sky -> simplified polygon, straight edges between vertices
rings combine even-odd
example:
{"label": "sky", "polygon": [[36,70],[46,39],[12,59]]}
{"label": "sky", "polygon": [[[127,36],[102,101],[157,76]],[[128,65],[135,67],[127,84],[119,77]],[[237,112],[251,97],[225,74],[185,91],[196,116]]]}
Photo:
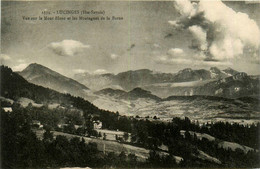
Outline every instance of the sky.
{"label": "sky", "polygon": [[[1,64],[8,65],[15,71],[21,71],[31,63],[41,64],[72,78],[75,73],[89,72],[98,74],[103,73],[118,73],[123,71],[141,69],[149,69],[162,72],[175,72],[185,68],[199,69],[203,68],[208,69],[214,66],[224,69],[228,67],[251,74],[260,74],[259,66],[260,22],[260,3],[233,2],[209,1],[191,2],[187,0],[180,1],[116,2],[91,1],[61,2],[57,1],[47,2],[20,2],[16,1],[2,2],[1,25],[1,54],[0,58]],[[86,17],[122,17],[124,20],[106,20],[102,21],[76,20],[53,20],[49,21],[43,20],[23,20],[23,16],[27,17],[42,16],[42,11],[53,12],[58,10],[100,11],[105,13],[97,14],[80,15]],[[62,13],[61,17],[67,17],[72,15]],[[78,13],[72,16],[79,17]]]}

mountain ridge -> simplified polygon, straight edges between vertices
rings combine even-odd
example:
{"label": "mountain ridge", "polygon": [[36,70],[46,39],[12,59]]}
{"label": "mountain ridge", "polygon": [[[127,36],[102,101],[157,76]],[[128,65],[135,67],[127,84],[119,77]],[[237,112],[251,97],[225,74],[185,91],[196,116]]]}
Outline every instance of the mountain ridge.
{"label": "mountain ridge", "polygon": [[95,94],[101,95],[105,95],[119,99],[132,100],[136,100],[140,98],[144,98],[153,100],[157,101],[161,100],[161,98],[157,96],[152,94],[151,92],[138,87],[128,92],[121,90],[109,88],[103,89],[99,91],[95,92]]}
{"label": "mountain ridge", "polygon": [[137,87],[141,87],[145,85],[152,84],[163,83],[167,83],[188,82],[202,80],[216,80],[228,77],[233,75],[239,72],[232,69],[227,69],[221,70],[216,67],[212,67],[208,70],[204,69],[196,69],[194,70],[190,68],[186,68],[179,71],[175,73],[170,73],[156,72],[149,69],[145,69],[131,70],[123,72],[116,74],[108,73],[110,74],[101,74],[79,73],[74,75],[74,79],[87,86],[93,86],[93,89],[97,91],[106,88],[110,87],[117,86],[117,89],[121,89],[129,91]]}
{"label": "mountain ridge", "polygon": [[[259,84],[258,77],[252,77],[243,72],[239,72],[231,68],[229,68],[222,70],[216,67],[211,67],[209,70],[201,69],[194,70],[190,68],[183,69],[175,73],[168,73],[156,72],[146,69],[132,70],[115,74],[108,73],[99,75],[97,74],[93,75],[88,73],[83,74],[82,78],[86,80],[94,86],[100,86],[101,90],[91,91],[84,85],[72,79],[62,75],[42,65],[34,63],[30,65],[21,72],[18,73],[30,82],[64,93],[69,93],[73,95],[83,97],[92,101],[100,94],[108,94],[107,96],[117,97],[119,99],[134,99],[146,97],[155,100],[159,100],[162,98],[166,98],[170,96],[181,96],[198,95],[215,96],[229,98],[236,98],[248,96],[253,96],[259,94]],[[87,98],[91,96],[91,100]]]}
{"label": "mountain ridge", "polygon": [[73,95],[78,96],[84,97],[86,96],[86,92],[87,90],[88,92],[89,88],[73,79],[67,77],[42,65],[35,63],[28,65],[24,70],[20,71],[22,72],[16,72],[19,74],[27,80],[32,83],[46,87],[57,91],[63,93],[69,93]]}

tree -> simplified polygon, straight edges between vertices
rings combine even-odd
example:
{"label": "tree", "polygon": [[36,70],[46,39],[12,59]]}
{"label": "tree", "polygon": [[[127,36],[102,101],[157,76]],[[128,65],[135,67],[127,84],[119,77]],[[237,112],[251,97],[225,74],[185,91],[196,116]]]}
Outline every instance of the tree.
{"label": "tree", "polygon": [[127,142],[128,138],[129,138],[129,134],[126,132],[125,131],[123,137],[125,142]]}
{"label": "tree", "polygon": [[87,116],[85,119],[85,124],[86,130],[88,134],[88,136],[91,136],[93,133],[94,128],[94,124],[93,124],[91,116]]}
{"label": "tree", "polygon": [[161,160],[160,156],[157,152],[153,150],[154,151],[150,151],[149,154],[149,156],[148,161],[152,164],[156,166],[161,166],[159,165],[161,161]]}
{"label": "tree", "polygon": [[103,133],[103,140],[106,140],[106,135],[107,137],[106,133]]}
{"label": "tree", "polygon": [[75,127],[73,123],[71,123],[66,126],[64,126],[64,132],[72,134],[75,134],[76,132],[76,131]]}
{"label": "tree", "polygon": [[135,154],[132,154],[132,153],[128,155],[128,160],[131,167],[132,169],[135,165],[136,167],[137,161],[137,156],[136,158]]}
{"label": "tree", "polygon": [[43,136],[43,141],[46,142],[52,142],[53,140],[53,132],[52,134],[48,128],[44,133]]}
{"label": "tree", "polygon": [[127,156],[126,155],[126,154],[123,150],[119,155],[120,161],[125,161]]}
{"label": "tree", "polygon": [[79,127],[76,131],[77,136],[78,135],[85,136],[86,132],[86,129],[83,127]]}
{"label": "tree", "polygon": [[191,136],[189,131],[186,130],[185,133],[185,139],[187,140],[191,140]]}

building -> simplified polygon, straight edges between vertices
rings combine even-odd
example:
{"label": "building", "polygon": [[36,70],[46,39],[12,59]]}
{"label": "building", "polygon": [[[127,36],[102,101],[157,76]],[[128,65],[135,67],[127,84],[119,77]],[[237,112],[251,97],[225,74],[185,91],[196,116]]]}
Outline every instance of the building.
{"label": "building", "polygon": [[93,121],[94,129],[101,129],[102,127],[102,122],[98,120],[97,121]]}
{"label": "building", "polygon": [[43,127],[43,126],[40,121],[36,120],[32,120],[32,125],[35,126],[36,126],[40,129],[44,128]]}
{"label": "building", "polygon": [[65,124],[64,123],[56,125],[59,127],[57,128],[62,128],[63,130],[63,128],[68,126],[68,124]]}
{"label": "building", "polygon": [[3,110],[6,112],[12,112],[12,108],[10,107],[3,107]]}
{"label": "building", "polygon": [[82,128],[84,126],[80,125],[74,125],[74,126],[77,131],[78,128]]}

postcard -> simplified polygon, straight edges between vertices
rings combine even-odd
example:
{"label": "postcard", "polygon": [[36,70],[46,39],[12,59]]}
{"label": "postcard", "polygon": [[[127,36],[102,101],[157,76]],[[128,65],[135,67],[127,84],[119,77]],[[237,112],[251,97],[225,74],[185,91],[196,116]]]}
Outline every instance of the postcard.
{"label": "postcard", "polygon": [[2,0],[1,5],[1,53],[0,58],[1,66],[0,95],[1,107],[1,168],[165,168],[259,168],[260,90],[260,58],[259,54],[260,44],[260,3],[256,1],[223,1],[219,0],[205,1],[176,0],[171,1],[25,1]]}

